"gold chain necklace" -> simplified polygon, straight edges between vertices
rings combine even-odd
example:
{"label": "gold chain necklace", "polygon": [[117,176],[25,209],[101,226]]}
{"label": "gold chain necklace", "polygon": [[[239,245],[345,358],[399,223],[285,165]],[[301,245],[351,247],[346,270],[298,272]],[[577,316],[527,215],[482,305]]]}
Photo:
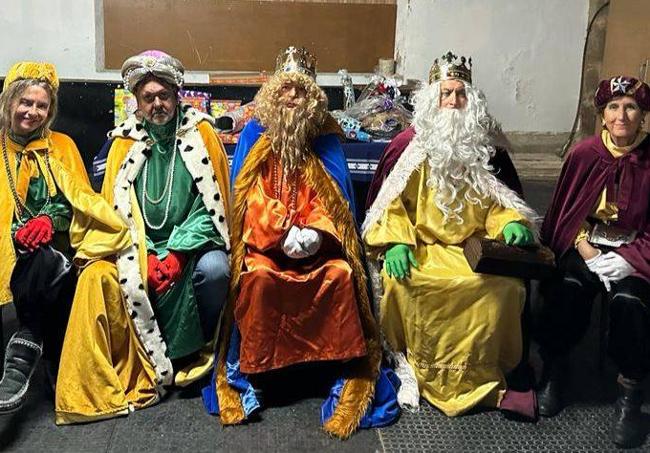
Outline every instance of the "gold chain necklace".
{"label": "gold chain necklace", "polygon": [[[6,138],[7,132],[3,132],[1,141],[4,161],[9,187],[15,202],[15,211],[18,222],[22,225],[24,223],[22,219],[25,211],[29,214],[30,218],[33,218],[43,213],[43,210],[49,205],[51,200],[49,192],[49,188],[46,192],[46,201],[37,214],[30,210],[28,206],[21,201],[16,188],[12,174],[8,156],[8,152],[6,144]],[[47,171],[51,174],[51,169],[49,161],[49,154],[45,152],[45,162]]]}

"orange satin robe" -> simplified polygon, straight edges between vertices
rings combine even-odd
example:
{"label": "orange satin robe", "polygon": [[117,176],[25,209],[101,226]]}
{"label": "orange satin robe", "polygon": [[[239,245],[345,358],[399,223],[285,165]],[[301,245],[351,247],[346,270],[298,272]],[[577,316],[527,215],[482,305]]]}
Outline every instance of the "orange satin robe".
{"label": "orange satin robe", "polygon": [[[240,362],[242,372],[250,374],[264,372],[298,363],[325,360],[344,360],[366,355],[366,348],[358,311],[351,267],[342,257],[340,238],[328,214],[324,209],[315,190],[299,180],[297,189],[292,191],[286,181],[282,184],[273,182],[283,180],[281,166],[272,157],[267,160],[257,181],[248,195],[242,238],[247,246],[239,294],[235,307],[235,318],[241,334]],[[282,252],[281,241],[292,225],[320,230],[323,237],[322,245],[315,255],[302,259],[291,259]],[[277,172],[273,178],[273,166]]]}

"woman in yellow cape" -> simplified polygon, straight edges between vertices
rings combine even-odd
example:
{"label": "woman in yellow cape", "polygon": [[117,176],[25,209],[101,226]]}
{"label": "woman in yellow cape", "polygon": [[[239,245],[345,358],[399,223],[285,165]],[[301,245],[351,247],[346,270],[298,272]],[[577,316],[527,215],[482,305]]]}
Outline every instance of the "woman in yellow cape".
{"label": "woman in yellow cape", "polygon": [[[7,346],[4,375],[0,384],[0,414],[18,410],[24,402],[30,379],[45,348],[47,355],[56,367],[75,279],[66,257],[74,257],[74,262],[80,267],[130,245],[128,230],[108,204],[92,191],[79,151],[69,136],[49,130],[56,113],[57,92],[59,83],[54,66],[48,63],[21,62],[14,65],[6,76],[0,102],[0,139],[2,150],[2,169],[0,173],[0,257],[4,265],[0,269],[0,304],[15,303],[20,328],[12,337]],[[60,275],[61,281],[46,281],[53,269],[26,264],[45,254],[58,257],[55,262],[65,264]],[[46,282],[46,288],[38,292],[22,275],[35,275]],[[21,261],[20,268],[30,272],[14,275],[18,257]],[[53,294],[55,287],[59,297],[47,293],[48,288]]]}

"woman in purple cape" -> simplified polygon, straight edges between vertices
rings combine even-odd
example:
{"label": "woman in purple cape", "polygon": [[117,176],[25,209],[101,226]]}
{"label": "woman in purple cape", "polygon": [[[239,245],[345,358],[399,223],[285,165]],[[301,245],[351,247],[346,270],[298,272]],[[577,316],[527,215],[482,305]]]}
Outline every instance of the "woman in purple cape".
{"label": "woman in purple cape", "polygon": [[555,251],[559,269],[554,277],[540,284],[543,302],[537,322],[536,335],[544,365],[538,396],[540,415],[553,416],[562,409],[569,351],[584,335],[588,328],[593,301],[598,294],[609,298],[609,354],[619,369],[618,381],[620,389],[612,438],[618,446],[629,447],[641,445],[645,437],[640,409],[643,401],[642,382],[650,370],[650,141],[642,127],[646,111],[650,111],[650,86],[634,78],[621,76],[601,81],[595,96],[595,104],[602,117],[603,133],[585,139],[574,147],[566,159],[542,228],[542,240]]}

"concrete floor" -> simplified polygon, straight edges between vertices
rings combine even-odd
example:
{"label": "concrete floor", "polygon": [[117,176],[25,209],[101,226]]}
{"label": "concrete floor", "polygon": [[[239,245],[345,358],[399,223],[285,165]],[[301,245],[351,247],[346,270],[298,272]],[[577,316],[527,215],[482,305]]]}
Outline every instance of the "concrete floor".
{"label": "concrete floor", "polygon": [[[330,438],[319,429],[320,399],[311,397],[264,410],[260,421],[242,426],[221,428],[216,417],[208,416],[203,409],[197,388],[173,392],[157,406],[131,414],[127,417],[83,425],[60,427],[54,425],[53,403],[45,390],[42,370],[37,371],[27,405],[17,414],[0,417],[0,450],[22,452],[101,452],[172,451],[178,452],[239,451],[329,451],[348,452],[449,451],[615,451],[608,439],[608,431],[616,395],[615,372],[609,362],[605,361],[603,370],[599,369],[598,332],[594,327],[573,357],[572,405],[554,419],[543,419],[534,424],[507,421],[496,411],[475,413],[451,419],[425,404],[418,414],[405,413],[395,425],[379,430],[363,430],[344,443]],[[543,213],[549,201],[553,183],[525,179],[524,186],[529,203]],[[15,327],[15,318],[9,309],[5,309],[6,337]],[[535,367],[539,368],[539,361],[533,351],[531,359]],[[637,451],[650,451],[650,440],[644,448]]]}

